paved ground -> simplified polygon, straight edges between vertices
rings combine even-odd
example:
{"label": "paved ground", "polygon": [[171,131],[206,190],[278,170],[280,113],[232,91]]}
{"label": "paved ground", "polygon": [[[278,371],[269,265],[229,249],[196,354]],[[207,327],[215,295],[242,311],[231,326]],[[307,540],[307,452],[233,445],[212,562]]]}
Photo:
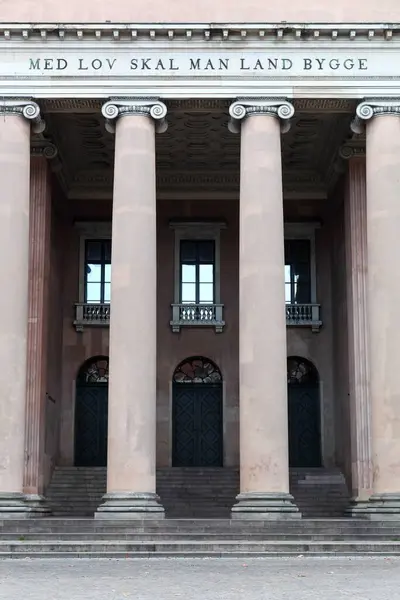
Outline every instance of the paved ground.
{"label": "paved ground", "polygon": [[302,557],[291,559],[198,559],[100,560],[14,560],[0,561],[0,599],[15,600],[92,600],[168,600],[181,598],[187,600],[301,600],[336,600],[350,598],[354,600],[397,600],[400,596],[400,559],[393,558],[315,559]]}

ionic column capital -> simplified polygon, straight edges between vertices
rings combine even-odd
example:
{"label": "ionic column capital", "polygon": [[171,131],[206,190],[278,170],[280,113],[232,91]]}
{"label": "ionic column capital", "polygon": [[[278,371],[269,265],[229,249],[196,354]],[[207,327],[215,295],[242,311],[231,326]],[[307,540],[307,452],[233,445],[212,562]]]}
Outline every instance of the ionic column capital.
{"label": "ionic column capital", "polygon": [[47,140],[41,140],[37,141],[31,141],[31,156],[42,156],[48,160],[52,160],[57,157],[58,152],[57,147],[51,142]]}
{"label": "ionic column capital", "polygon": [[339,151],[339,155],[341,159],[345,160],[349,160],[353,158],[365,158],[366,155],[365,144],[364,142],[359,142],[349,141],[340,147]]}
{"label": "ionic column capital", "polygon": [[400,116],[400,98],[384,98],[380,99],[371,99],[365,100],[358,105],[356,109],[356,114],[351,124],[351,128],[354,133],[358,134],[362,133],[364,122],[369,120],[376,116],[380,116],[389,115]]}
{"label": "ionic column capital", "polygon": [[261,115],[268,115],[278,118],[281,122],[281,127],[282,133],[286,133],[290,128],[290,120],[294,115],[295,111],[294,107],[290,102],[283,98],[243,98],[237,100],[230,105],[229,112],[231,118],[228,124],[229,130],[233,133],[238,133],[240,129],[240,122],[247,117]]}
{"label": "ionic column capital", "polygon": [[33,126],[33,131],[36,133],[42,133],[45,128],[45,123],[41,116],[39,104],[30,99],[20,99],[16,98],[4,99],[4,98],[0,100],[0,116],[14,115],[21,116],[32,122]]}
{"label": "ionic column capital", "polygon": [[157,133],[164,133],[167,129],[168,125],[166,121],[167,107],[163,102],[156,98],[122,98],[120,99],[111,99],[103,105],[101,111],[106,120],[106,129],[113,134],[115,131],[115,120],[121,117],[128,116],[147,116],[153,118],[156,122],[156,129]]}

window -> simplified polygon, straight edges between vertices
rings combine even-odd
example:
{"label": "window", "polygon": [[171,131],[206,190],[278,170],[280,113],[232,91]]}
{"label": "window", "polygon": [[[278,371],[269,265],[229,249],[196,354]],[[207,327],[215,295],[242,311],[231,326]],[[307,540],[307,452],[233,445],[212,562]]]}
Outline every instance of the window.
{"label": "window", "polygon": [[215,296],[214,284],[215,278],[215,244],[214,240],[180,240],[180,302],[183,304],[213,304]]}
{"label": "window", "polygon": [[312,302],[311,293],[311,247],[310,240],[304,239],[287,239],[285,242],[285,298],[286,304],[308,304]]}
{"label": "window", "polygon": [[94,304],[103,304],[110,303],[111,269],[111,240],[101,239],[91,239],[85,241],[85,303]]}

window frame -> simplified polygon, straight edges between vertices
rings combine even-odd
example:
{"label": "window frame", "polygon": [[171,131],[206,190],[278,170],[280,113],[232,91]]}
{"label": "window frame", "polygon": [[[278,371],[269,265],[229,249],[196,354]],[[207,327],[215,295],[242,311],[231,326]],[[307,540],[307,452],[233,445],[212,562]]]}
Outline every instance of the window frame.
{"label": "window frame", "polygon": [[111,222],[76,222],[75,227],[79,236],[79,280],[78,299],[79,303],[86,304],[86,276],[85,272],[86,260],[86,241],[111,241],[112,235],[111,236],[112,226]]}
{"label": "window frame", "polygon": [[[320,224],[316,222],[310,222],[306,223],[284,223],[284,240],[310,240],[310,288],[311,286],[310,294],[311,300],[310,304],[317,304],[317,292],[316,269],[316,258],[315,235],[316,230],[320,228]],[[293,305],[288,303],[287,305]]]}
{"label": "window frame", "polygon": [[[86,239],[84,245],[85,256],[84,283],[84,300],[85,304],[110,304],[110,301],[105,301],[105,290],[107,284],[111,286],[111,275],[110,277],[110,281],[105,280],[106,265],[110,265],[110,274],[111,272],[111,258],[109,262],[105,260],[105,243],[110,243],[110,257],[111,255],[111,240],[104,238],[95,238],[93,239]],[[100,302],[92,302],[88,301],[87,294],[88,284],[93,283],[87,280],[87,268],[89,264],[97,265],[100,266],[100,281],[95,283],[100,283]],[[101,244],[101,259],[98,261],[93,261],[90,263],[87,258],[87,245],[92,242]]]}
{"label": "window frame", "polygon": [[175,239],[174,242],[174,304],[181,304],[181,273],[180,248],[182,240],[191,241],[214,241],[214,304],[221,304],[220,289],[220,243],[221,245],[220,234],[221,230],[226,228],[226,222],[211,222],[213,223],[199,221],[193,222],[188,222],[170,221],[170,227],[174,232]]}
{"label": "window frame", "polygon": [[[180,286],[179,295],[181,304],[204,305],[215,305],[215,272],[216,274],[215,263],[216,258],[215,251],[215,239],[185,239],[181,239],[179,245],[179,272]],[[213,272],[212,286],[213,290],[212,294],[213,298],[213,302],[204,302],[200,301],[200,289],[201,285],[200,276],[200,268],[203,263],[197,260],[198,254],[196,257],[196,262],[194,263],[195,269],[195,292],[196,302],[187,302],[182,300],[182,288],[184,284],[190,282],[183,282],[183,272],[182,249],[182,242],[189,242],[194,243],[209,242],[213,242],[213,260],[212,264]]]}

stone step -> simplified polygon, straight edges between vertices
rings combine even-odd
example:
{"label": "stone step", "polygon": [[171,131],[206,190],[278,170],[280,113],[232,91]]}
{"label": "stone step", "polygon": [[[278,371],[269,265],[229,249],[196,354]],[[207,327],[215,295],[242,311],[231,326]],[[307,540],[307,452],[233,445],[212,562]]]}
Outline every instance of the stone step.
{"label": "stone step", "polygon": [[0,557],[4,558],[49,557],[53,558],[74,557],[130,557],[135,558],[155,556],[187,557],[204,556],[268,556],[305,555],[322,556],[333,555],[352,556],[370,554],[387,556],[391,555],[400,556],[400,542],[390,541],[282,541],[247,541],[239,540],[225,541],[221,540],[207,541],[150,541],[134,542],[113,540],[109,541],[87,541],[42,541],[38,542],[12,541],[0,541]]}
{"label": "stone step", "polygon": [[[204,517],[227,518],[239,489],[239,471],[235,468],[164,468],[157,470],[157,492],[160,496],[168,517]],[[106,468],[56,467],[47,494],[48,503],[54,514],[63,515],[92,515],[97,508],[106,489]],[[303,515],[309,517],[334,517],[341,516],[347,507],[349,498],[342,474],[337,470],[316,469],[304,470],[291,471],[291,491]]]}

